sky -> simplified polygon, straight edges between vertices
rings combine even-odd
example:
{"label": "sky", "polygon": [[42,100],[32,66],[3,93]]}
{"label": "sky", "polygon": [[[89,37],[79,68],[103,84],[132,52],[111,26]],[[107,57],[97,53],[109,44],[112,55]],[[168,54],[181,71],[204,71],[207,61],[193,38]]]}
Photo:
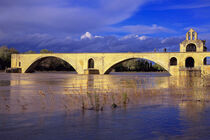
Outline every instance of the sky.
{"label": "sky", "polygon": [[199,39],[203,40],[207,40],[207,49],[210,44],[210,0],[29,0],[0,0],[0,46],[4,45],[15,48],[20,52],[31,50],[38,52],[42,49],[47,49],[57,53],[102,52],[149,52],[154,50],[161,51],[165,48],[169,51],[179,51],[179,43],[184,40],[186,32],[191,28],[198,32]]}

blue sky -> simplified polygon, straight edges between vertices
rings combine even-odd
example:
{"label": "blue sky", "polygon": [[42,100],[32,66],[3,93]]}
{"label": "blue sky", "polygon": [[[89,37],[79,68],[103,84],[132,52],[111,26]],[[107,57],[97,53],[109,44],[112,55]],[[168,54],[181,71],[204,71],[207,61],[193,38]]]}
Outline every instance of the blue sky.
{"label": "blue sky", "polygon": [[39,52],[39,50],[46,48],[55,52],[134,52],[153,51],[155,47],[159,51],[166,47],[169,51],[178,51],[180,42],[185,39],[185,34],[189,28],[194,28],[199,34],[199,38],[207,40],[207,48],[210,43],[210,0],[29,0],[0,0],[0,45],[5,45],[16,48],[21,52],[32,50]]}

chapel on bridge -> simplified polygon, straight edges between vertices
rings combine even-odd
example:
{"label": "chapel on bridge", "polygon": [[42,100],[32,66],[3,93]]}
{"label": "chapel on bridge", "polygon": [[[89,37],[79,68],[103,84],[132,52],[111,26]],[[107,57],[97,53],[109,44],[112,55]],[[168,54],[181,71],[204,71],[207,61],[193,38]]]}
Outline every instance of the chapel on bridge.
{"label": "chapel on bridge", "polygon": [[191,28],[186,34],[186,40],[184,40],[184,41],[180,43],[180,52],[206,52],[207,50],[206,45],[205,47],[205,42],[207,41],[203,40],[199,40],[198,37],[198,33]]}

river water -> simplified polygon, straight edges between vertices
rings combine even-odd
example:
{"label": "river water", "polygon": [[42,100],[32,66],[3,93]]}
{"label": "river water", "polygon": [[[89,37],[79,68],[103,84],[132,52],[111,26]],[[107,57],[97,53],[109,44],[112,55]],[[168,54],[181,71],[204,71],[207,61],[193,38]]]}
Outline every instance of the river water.
{"label": "river water", "polygon": [[106,140],[110,139],[123,140],[150,139],[154,140],[175,139],[210,139],[210,77],[173,77],[166,73],[112,73],[109,75],[80,75],[64,73],[44,73],[22,74],[14,74],[0,73],[0,140],[85,140]]}

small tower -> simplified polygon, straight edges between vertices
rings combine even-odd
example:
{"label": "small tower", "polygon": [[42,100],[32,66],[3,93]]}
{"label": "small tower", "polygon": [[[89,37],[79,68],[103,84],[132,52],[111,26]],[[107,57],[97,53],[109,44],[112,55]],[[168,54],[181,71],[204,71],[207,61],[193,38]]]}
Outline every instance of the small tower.
{"label": "small tower", "polygon": [[186,34],[186,40],[185,40],[181,43],[180,44],[180,52],[202,52],[207,51],[207,49],[205,45],[205,40],[200,40],[198,39],[198,35],[196,31],[191,28]]}
{"label": "small tower", "polygon": [[186,34],[186,40],[197,40],[198,39],[198,35],[197,32],[196,32],[191,28]]}

